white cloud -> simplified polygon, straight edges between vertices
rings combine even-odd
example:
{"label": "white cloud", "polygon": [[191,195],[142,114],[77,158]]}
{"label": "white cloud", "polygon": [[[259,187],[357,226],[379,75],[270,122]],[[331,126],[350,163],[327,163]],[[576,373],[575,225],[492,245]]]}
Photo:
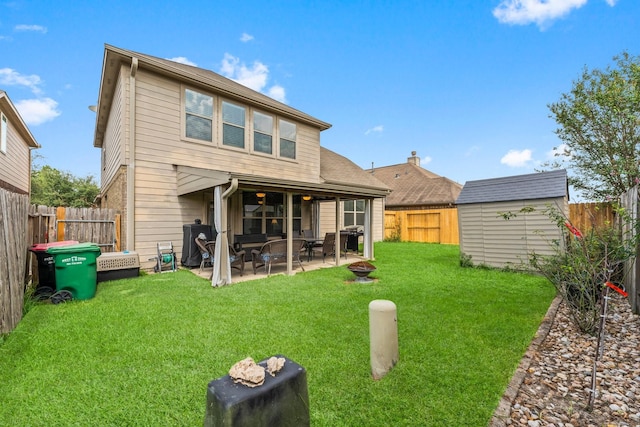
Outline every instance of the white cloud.
{"label": "white cloud", "polygon": [[43,91],[38,87],[42,82],[38,75],[23,75],[16,71],[10,68],[0,68],[0,84],[10,86],[24,86],[30,89],[33,93],[37,95]]}
{"label": "white cloud", "polygon": [[511,150],[504,156],[500,160],[501,164],[504,164],[511,167],[523,167],[527,166],[532,160],[532,151],[529,149],[522,150]]}
{"label": "white cloud", "polygon": [[[256,91],[263,92],[267,84],[269,73],[269,68],[264,64],[259,61],[255,61],[250,67],[240,61],[240,59],[228,53],[225,53],[220,70],[220,74]],[[281,101],[286,99],[285,90],[282,86],[274,85],[267,92],[267,94],[277,100]]]}
{"label": "white cloud", "polygon": [[618,0],[605,0],[608,5],[612,7],[615,6]]}
{"label": "white cloud", "polygon": [[16,108],[27,125],[38,125],[53,119],[61,114],[57,109],[58,103],[50,98],[43,98],[39,99],[34,99],[18,101],[16,104]]}
{"label": "white cloud", "polygon": [[365,131],[365,135],[368,135],[372,133],[382,133],[384,129],[383,126],[384,125],[378,125]]}
{"label": "white cloud", "polygon": [[470,157],[474,155],[475,153],[480,151],[480,147],[478,146],[473,146],[468,149],[467,150],[464,155],[466,156],[464,157]]}
{"label": "white cloud", "polygon": [[569,151],[567,145],[563,143],[547,152],[547,158],[550,160],[557,160],[559,156],[562,159],[570,158],[571,156]]}
{"label": "white cloud", "polygon": [[47,28],[39,25],[28,25],[23,24],[19,25],[15,25],[14,30],[19,31],[26,31],[39,32],[45,34],[48,32]]}
{"label": "white cloud", "polygon": [[186,57],[180,56],[179,57],[169,58],[166,59],[179,63],[192,66],[197,66],[197,64],[189,60]]}
{"label": "white cloud", "polygon": [[424,166],[428,164],[432,161],[432,158],[428,156],[426,156],[420,160],[421,164],[421,166]]}
{"label": "white cloud", "polygon": [[286,103],[286,97],[285,90],[282,86],[278,85],[274,85],[269,89],[268,94],[270,97],[280,102],[285,103]]}
{"label": "white cloud", "polygon": [[247,33],[242,33],[241,38],[240,36],[240,41],[244,42],[248,42],[254,39],[254,36],[251,35]]}
{"label": "white cloud", "polygon": [[[493,15],[502,23],[518,25],[525,25],[534,23],[543,28],[552,21],[568,14],[571,10],[580,8],[586,4],[588,0],[503,0],[493,11]],[[607,0],[610,6],[613,6],[617,0]]]}

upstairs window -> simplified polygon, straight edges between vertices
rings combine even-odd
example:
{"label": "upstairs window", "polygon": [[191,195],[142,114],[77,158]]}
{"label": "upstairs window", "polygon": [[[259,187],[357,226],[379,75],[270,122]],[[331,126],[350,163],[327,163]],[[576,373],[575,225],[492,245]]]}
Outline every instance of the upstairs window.
{"label": "upstairs window", "polygon": [[257,152],[269,154],[273,154],[273,140],[272,136],[273,132],[273,117],[258,112],[254,112],[254,151]]}
{"label": "upstairs window", "polygon": [[3,154],[7,152],[7,131],[8,123],[7,119],[5,115],[0,113],[0,150]]}
{"label": "upstairs window", "polygon": [[222,143],[225,145],[245,149],[245,108],[226,102],[222,102],[222,111],[223,133]]}
{"label": "upstairs window", "polygon": [[212,142],[212,130],[214,109],[213,102],[213,97],[208,95],[197,92],[189,89],[185,89],[185,137],[192,138]]}
{"label": "upstairs window", "polygon": [[296,125],[292,123],[288,122],[284,120],[279,120],[280,144],[280,157],[295,159],[296,157],[296,140],[297,134]]}

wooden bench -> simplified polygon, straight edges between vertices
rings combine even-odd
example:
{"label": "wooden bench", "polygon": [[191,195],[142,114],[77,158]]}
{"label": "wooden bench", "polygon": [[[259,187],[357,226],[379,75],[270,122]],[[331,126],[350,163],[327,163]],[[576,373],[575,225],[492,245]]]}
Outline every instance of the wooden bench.
{"label": "wooden bench", "polygon": [[[263,244],[260,249],[255,249],[251,251],[252,255],[252,262],[254,274],[256,274],[259,267],[264,266],[268,276],[270,273],[272,264],[283,263],[287,262],[287,239],[270,240],[269,242]],[[304,271],[300,257],[300,253],[306,253],[306,241],[303,239],[293,239],[292,252],[292,260],[300,265],[300,268]]]}

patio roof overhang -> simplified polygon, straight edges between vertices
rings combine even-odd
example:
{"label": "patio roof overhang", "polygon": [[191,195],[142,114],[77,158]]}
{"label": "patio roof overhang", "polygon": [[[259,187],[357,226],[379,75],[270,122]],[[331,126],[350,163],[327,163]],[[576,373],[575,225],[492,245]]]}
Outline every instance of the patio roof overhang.
{"label": "patio roof overhang", "polygon": [[228,184],[234,178],[238,180],[239,188],[245,188],[311,194],[317,197],[336,198],[378,198],[389,195],[389,190],[385,188],[372,187],[332,181],[314,182],[295,181],[254,175],[233,173],[187,166],[177,165],[177,191],[179,196],[210,189],[218,185]]}

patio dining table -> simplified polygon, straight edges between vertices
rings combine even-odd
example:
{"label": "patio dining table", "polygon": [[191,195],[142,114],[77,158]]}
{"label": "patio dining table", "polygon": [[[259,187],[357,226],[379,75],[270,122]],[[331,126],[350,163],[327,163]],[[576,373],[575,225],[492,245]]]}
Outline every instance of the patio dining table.
{"label": "patio dining table", "polygon": [[307,256],[308,261],[309,263],[312,259],[313,255],[313,248],[322,245],[324,241],[323,239],[313,238],[304,238],[305,242],[306,242]]}

